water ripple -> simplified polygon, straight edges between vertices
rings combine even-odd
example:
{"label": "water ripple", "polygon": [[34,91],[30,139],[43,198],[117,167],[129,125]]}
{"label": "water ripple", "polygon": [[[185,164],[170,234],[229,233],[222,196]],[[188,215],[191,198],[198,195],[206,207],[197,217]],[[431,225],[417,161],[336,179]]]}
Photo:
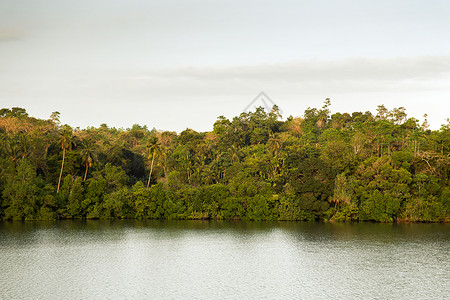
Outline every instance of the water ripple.
{"label": "water ripple", "polygon": [[449,278],[450,236],[447,224],[388,225],[382,224],[267,223],[178,221],[170,222],[103,222],[66,222],[43,225],[39,223],[0,223],[0,299],[208,299],[212,298],[223,299],[313,299],[375,298],[384,299],[442,299],[450,297]]}

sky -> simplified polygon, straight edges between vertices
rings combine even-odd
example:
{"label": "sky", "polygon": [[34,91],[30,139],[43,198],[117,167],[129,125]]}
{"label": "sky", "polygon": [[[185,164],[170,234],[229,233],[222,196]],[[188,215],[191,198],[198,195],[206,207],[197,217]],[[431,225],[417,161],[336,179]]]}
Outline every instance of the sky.
{"label": "sky", "polygon": [[262,90],[281,108],[284,117],[301,116],[308,107],[321,108],[326,97],[331,99],[331,112],[376,111],[377,105],[384,105],[389,109],[405,107],[408,116],[423,121],[425,113],[432,129],[439,129],[450,116],[450,0],[315,0],[257,0],[0,0],[0,108],[24,107],[31,116],[48,119],[53,111],[60,111],[62,122],[75,127],[99,126],[102,122],[117,128],[128,128],[135,124],[146,125],[150,128],[180,132],[188,127],[198,131],[210,131],[218,116],[232,118],[239,115]]}

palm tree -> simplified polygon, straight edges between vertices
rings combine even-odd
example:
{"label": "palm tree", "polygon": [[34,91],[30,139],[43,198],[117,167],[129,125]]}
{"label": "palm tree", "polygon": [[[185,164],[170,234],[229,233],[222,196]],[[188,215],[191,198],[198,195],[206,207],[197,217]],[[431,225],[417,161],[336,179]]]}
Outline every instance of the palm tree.
{"label": "palm tree", "polygon": [[4,135],[2,139],[2,149],[5,155],[8,157],[15,163],[20,159],[21,155],[20,146],[16,138],[11,138],[5,135]]}
{"label": "palm tree", "polygon": [[5,133],[0,136],[0,155],[4,155],[8,157],[15,163],[21,158],[26,159],[30,159],[31,150],[29,141],[27,137],[24,133],[18,133],[9,138]]}
{"label": "palm tree", "polygon": [[80,154],[82,161],[82,163],[85,167],[86,168],[84,177],[83,181],[85,181],[87,177],[88,169],[90,167],[94,164],[93,163],[97,156],[97,153],[95,148],[95,144],[92,144],[90,140],[85,140],[81,143],[82,147]]}
{"label": "palm tree", "polygon": [[30,141],[27,137],[27,135],[23,133],[19,133],[18,137],[17,138],[19,144],[19,148],[21,153],[22,158],[27,159],[28,159],[34,163],[34,162],[31,156],[32,154],[32,150]]}
{"label": "palm tree", "polygon": [[148,181],[147,185],[147,189],[149,188],[150,184],[151,176],[152,174],[155,157],[159,156],[160,152],[160,145],[157,137],[152,137],[149,142],[147,146],[147,158],[150,159],[151,157],[151,164]]}
{"label": "palm tree", "polygon": [[7,151],[6,151],[8,139],[6,135],[0,132],[0,155],[2,156],[7,154]]}
{"label": "palm tree", "polygon": [[331,202],[334,202],[334,207],[333,214],[331,218],[332,219],[334,218],[336,213],[339,208],[339,206],[344,205],[346,206],[351,205],[351,199],[349,194],[347,190],[347,180],[344,174],[342,173],[343,174],[338,174],[335,179],[335,185],[334,194],[332,198],[330,198]]}
{"label": "palm tree", "polygon": [[239,154],[239,150],[237,146],[233,144],[234,145],[230,145],[232,146],[228,148],[229,151],[227,152],[231,155],[231,159],[230,157],[232,163],[241,161],[240,160]]}
{"label": "palm tree", "polygon": [[275,158],[278,156],[278,152],[282,147],[282,142],[279,137],[275,134],[271,133],[270,136],[270,137],[267,143],[268,148],[272,151]]}
{"label": "palm tree", "polygon": [[66,149],[67,149],[71,150],[74,143],[74,140],[71,127],[67,125],[65,125],[59,132],[59,140],[58,142],[63,150],[63,156],[60,174],[57,189],[57,193],[59,193],[61,179],[62,177],[63,170],[65,158],[65,153]]}

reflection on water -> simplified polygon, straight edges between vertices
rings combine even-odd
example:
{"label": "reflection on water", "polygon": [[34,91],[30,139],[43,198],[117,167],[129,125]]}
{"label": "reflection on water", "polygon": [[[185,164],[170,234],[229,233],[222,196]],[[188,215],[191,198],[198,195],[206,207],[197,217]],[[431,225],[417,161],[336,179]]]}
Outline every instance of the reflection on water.
{"label": "reflection on water", "polygon": [[0,222],[0,298],[50,298],[54,299],[105,298],[256,298],[322,298],[441,299],[450,297],[450,253],[450,226],[445,224],[383,224],[361,223],[347,224],[335,223],[198,221],[89,221],[78,221],[10,223]]}

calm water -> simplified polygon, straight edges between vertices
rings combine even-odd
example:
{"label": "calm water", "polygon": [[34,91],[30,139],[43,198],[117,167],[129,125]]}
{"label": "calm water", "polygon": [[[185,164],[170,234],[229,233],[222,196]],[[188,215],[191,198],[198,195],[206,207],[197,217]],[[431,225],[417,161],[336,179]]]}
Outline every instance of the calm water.
{"label": "calm water", "polygon": [[305,299],[328,298],[349,299],[450,299],[450,224],[366,224],[219,222],[195,221],[64,221],[51,223],[0,223],[0,299],[7,299],[104,299],[150,299],[194,298],[199,299],[224,298],[242,299],[255,298],[286,298]]}

